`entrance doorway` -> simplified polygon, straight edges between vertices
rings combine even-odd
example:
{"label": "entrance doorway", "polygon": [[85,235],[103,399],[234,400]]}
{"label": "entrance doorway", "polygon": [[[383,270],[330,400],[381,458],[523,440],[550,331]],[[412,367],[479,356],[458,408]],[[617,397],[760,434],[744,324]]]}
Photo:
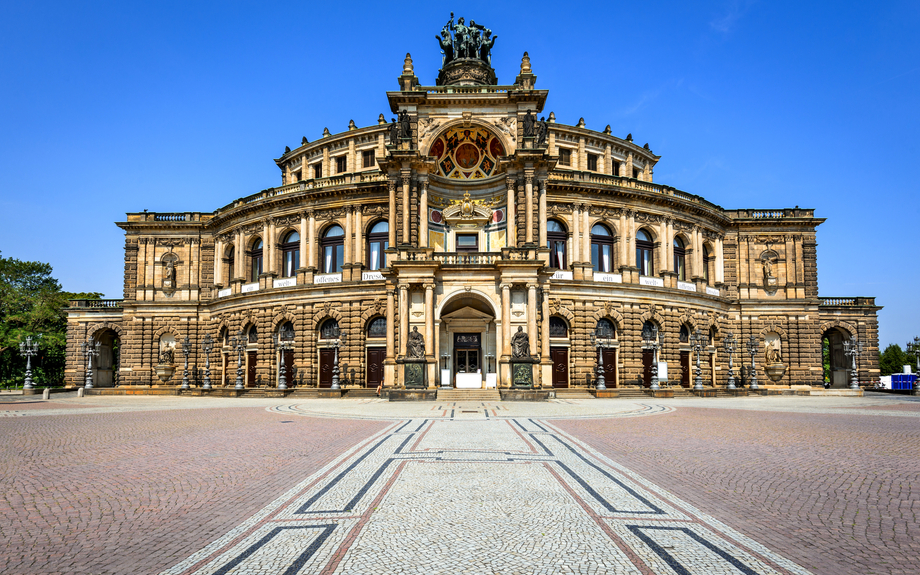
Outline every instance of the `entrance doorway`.
{"label": "entrance doorway", "polygon": [[681,387],[690,388],[691,377],[690,358],[690,351],[681,351],[680,354],[681,378]]}
{"label": "entrance doorway", "polygon": [[568,370],[568,347],[550,347],[550,356],[552,363],[552,384],[554,388],[565,388],[569,387]]}
{"label": "entrance doorway", "polygon": [[320,360],[319,387],[322,388],[330,388],[332,385],[332,374],[334,363],[334,349],[328,348],[322,348],[319,350]]}
{"label": "entrance doorway", "polygon": [[375,388],[383,382],[384,374],[384,362],[386,355],[386,348],[382,347],[367,348],[367,369],[365,386],[368,388]]}
{"label": "entrance doorway", "polygon": [[98,387],[113,387],[118,383],[117,379],[119,360],[119,342],[117,333],[114,330],[108,329],[99,334],[94,337],[100,343],[99,354],[95,361],[94,385]]}
{"label": "entrance doorway", "polygon": [[481,338],[479,333],[454,333],[454,372],[455,386],[459,388],[464,387],[481,387],[482,377],[481,352]]}
{"label": "entrance doorway", "polygon": [[600,348],[599,354],[602,354],[605,383],[605,387],[617,387],[617,380],[616,376],[617,372],[616,357],[616,350],[611,348]]}
{"label": "entrance doorway", "polygon": [[643,373],[643,387],[651,387],[652,368],[654,357],[654,352],[650,349],[642,349]]}
{"label": "entrance doorway", "polygon": [[247,355],[247,376],[246,387],[254,387],[257,383],[257,351],[249,351]]}

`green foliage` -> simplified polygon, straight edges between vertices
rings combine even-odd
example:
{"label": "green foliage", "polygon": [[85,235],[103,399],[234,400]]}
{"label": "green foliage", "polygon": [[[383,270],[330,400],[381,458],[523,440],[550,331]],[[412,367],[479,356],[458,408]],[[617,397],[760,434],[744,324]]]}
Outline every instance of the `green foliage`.
{"label": "green foliage", "polygon": [[829,339],[825,337],[826,338],[822,338],[822,361],[823,369],[824,383],[831,383],[831,373],[830,350],[830,343]]}
{"label": "green foliage", "polygon": [[41,385],[58,385],[63,382],[66,342],[66,309],[71,299],[101,299],[101,293],[70,293],[62,291],[61,285],[51,274],[53,269],[48,263],[23,261],[13,258],[6,258],[0,255],[0,386],[21,386],[24,379],[26,362],[19,352],[19,343],[31,335],[34,341],[40,333],[39,354],[32,358],[33,381]]}
{"label": "green foliage", "polygon": [[879,360],[881,375],[901,374],[904,365],[911,365],[914,373],[917,373],[916,356],[907,353],[897,344],[890,344],[880,355]]}

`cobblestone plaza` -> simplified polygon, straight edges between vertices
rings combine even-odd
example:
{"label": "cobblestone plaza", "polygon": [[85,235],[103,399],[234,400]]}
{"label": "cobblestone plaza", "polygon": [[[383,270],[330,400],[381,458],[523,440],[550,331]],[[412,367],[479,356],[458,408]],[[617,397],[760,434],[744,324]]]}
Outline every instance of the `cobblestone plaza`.
{"label": "cobblestone plaza", "polygon": [[555,400],[537,403],[461,401],[393,403],[375,399],[194,398],[55,395],[52,400],[0,397],[0,423],[3,433],[0,566],[9,574],[86,573],[216,574],[269,573],[640,573],[851,574],[920,572],[917,531],[920,401],[869,393],[864,397],[771,397],[622,400]]}

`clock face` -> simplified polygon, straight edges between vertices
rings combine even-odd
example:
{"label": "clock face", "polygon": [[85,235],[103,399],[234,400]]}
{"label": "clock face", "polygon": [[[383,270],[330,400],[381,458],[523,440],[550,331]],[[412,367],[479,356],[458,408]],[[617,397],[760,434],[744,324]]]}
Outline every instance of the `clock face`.
{"label": "clock face", "polygon": [[497,171],[498,159],[505,153],[503,144],[497,136],[485,128],[469,127],[449,128],[437,138],[429,150],[429,155],[437,159],[439,175],[447,178],[464,180],[485,178],[494,175]]}

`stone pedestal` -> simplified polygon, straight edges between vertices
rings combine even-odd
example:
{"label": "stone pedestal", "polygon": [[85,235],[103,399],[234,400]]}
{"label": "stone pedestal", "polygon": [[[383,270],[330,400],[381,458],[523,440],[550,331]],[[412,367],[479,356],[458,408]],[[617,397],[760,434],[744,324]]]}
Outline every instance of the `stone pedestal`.
{"label": "stone pedestal", "polygon": [[174,365],[160,364],[155,367],[155,370],[158,378],[164,383],[170,380],[174,374],[175,370],[176,369]]}
{"label": "stone pedestal", "polygon": [[772,363],[774,364],[769,364],[764,367],[765,372],[771,381],[775,382],[779,382],[783,377],[786,371],[786,366],[781,363]]}
{"label": "stone pedestal", "polygon": [[397,364],[401,364],[403,371],[403,384],[406,389],[423,389],[427,387],[427,360],[423,358],[406,358],[397,360]]}
{"label": "stone pedestal", "polygon": [[523,389],[532,389],[534,385],[533,365],[539,361],[529,357],[527,358],[514,358],[510,359],[511,375],[512,388]]}
{"label": "stone pedestal", "polygon": [[490,86],[498,85],[494,70],[482,60],[477,58],[460,58],[451,61],[440,70],[435,85],[442,86],[450,85],[473,86],[477,85]]}

